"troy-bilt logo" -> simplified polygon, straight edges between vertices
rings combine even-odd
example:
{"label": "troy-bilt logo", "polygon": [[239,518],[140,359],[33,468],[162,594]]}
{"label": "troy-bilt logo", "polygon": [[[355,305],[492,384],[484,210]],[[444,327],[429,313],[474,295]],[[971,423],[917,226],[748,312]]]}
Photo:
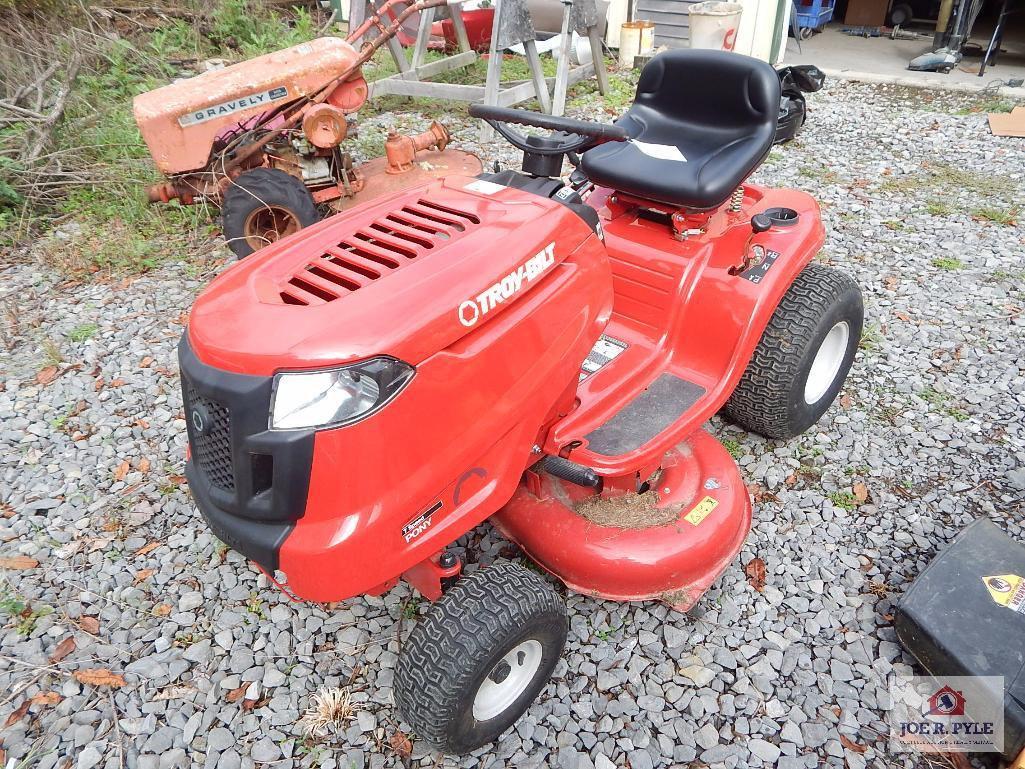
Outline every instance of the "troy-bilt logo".
{"label": "troy-bilt logo", "polygon": [[194,125],[219,117],[250,108],[269,104],[288,96],[288,91],[286,87],[280,86],[258,93],[249,95],[181,115],[178,119],[179,124],[183,127]]}
{"label": "troy-bilt logo", "polygon": [[471,300],[464,301],[458,308],[457,313],[460,323],[467,327],[472,327],[485,315],[498,305],[508,300],[528,284],[536,279],[555,263],[554,254],[554,243],[551,243],[512,272]]}
{"label": "troy-bilt logo", "polygon": [[423,534],[431,526],[433,515],[443,507],[443,503],[439,500],[418,515],[403,526],[402,531],[402,535],[406,543]]}

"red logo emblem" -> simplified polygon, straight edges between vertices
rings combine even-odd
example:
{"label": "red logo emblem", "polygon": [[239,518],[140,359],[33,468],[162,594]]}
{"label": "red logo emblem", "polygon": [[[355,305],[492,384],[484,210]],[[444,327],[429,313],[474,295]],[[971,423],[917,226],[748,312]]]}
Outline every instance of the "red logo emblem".
{"label": "red logo emblem", "polygon": [[965,698],[961,692],[953,689],[949,686],[944,686],[929,698],[929,708],[925,715],[954,716],[963,716],[965,712]]}

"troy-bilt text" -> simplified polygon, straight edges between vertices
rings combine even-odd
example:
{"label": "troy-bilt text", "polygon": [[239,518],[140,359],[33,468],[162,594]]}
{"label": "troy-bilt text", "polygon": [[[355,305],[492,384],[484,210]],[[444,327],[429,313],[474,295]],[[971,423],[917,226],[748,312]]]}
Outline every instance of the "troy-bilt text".
{"label": "troy-bilt text", "polygon": [[533,281],[555,263],[554,254],[554,243],[550,243],[541,251],[521,265],[514,271],[478,295],[475,299],[465,301],[458,307],[457,314],[460,322],[467,327],[475,325],[481,317],[489,312],[499,304],[509,299],[527,284]]}

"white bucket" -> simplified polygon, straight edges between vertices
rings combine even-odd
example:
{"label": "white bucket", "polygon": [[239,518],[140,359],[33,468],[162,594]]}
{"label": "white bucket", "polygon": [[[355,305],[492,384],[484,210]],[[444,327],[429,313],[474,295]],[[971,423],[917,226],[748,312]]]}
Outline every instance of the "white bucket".
{"label": "white bucket", "polygon": [[634,56],[653,50],[654,44],[654,23],[646,20],[622,23],[619,42],[619,62],[622,67],[630,68],[634,67]]}
{"label": "white bucket", "polygon": [[737,32],[743,7],[740,3],[717,0],[708,0],[691,5],[688,10],[690,17],[689,31],[691,48],[722,50],[732,51],[736,44]]}

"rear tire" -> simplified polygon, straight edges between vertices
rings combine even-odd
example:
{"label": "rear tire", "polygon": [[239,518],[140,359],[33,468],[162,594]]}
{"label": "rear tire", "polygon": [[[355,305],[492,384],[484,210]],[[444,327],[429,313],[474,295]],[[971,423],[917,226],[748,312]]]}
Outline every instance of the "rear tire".
{"label": "rear tire", "polygon": [[841,389],[858,348],[863,324],[863,304],[860,289],[846,274],[817,263],[811,263],[805,267],[785,294],[766,328],[739,384],[724,407],[724,415],[745,428],[771,438],[788,438],[803,432],[813,425],[829,407]]}
{"label": "rear tire", "polygon": [[395,673],[394,690],[397,707],[416,735],[448,753],[462,754],[495,740],[519,718],[546,685],[565,645],[568,627],[565,604],[550,584],[538,575],[513,562],[500,561],[459,580],[433,606],[405,640]]}
{"label": "rear tire", "polygon": [[268,244],[319,221],[320,217],[311,194],[302,181],[278,169],[259,167],[238,176],[224,194],[222,204],[222,228],[229,247],[240,260]]}

